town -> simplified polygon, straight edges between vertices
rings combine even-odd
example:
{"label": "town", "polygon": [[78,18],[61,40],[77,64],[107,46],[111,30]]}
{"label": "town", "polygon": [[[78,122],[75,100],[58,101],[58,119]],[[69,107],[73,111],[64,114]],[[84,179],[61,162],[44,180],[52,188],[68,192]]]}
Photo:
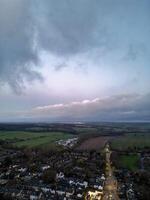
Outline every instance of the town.
{"label": "town", "polygon": [[[150,161],[149,132],[149,126],[143,125],[137,126],[129,124],[122,125],[118,124],[89,124],[7,124],[1,124],[0,139],[0,199],[23,200],[29,199],[30,200],[59,200],[92,199],[88,194],[99,196],[97,199],[102,199],[107,187],[108,177],[107,168],[111,169],[109,174],[113,174],[117,183],[116,192],[115,192],[120,200],[138,200],[142,199],[149,200],[150,172]],[[106,160],[106,143],[111,151],[110,158]]]}
{"label": "town", "polygon": [[[93,191],[94,190],[102,192],[104,188],[106,176],[105,175],[105,159],[104,152],[91,150],[92,151],[81,151],[73,149],[64,149],[60,151],[56,151],[46,152],[38,150],[26,149],[25,150],[1,148],[0,163],[0,199],[21,199],[23,200],[28,199],[32,200],[45,199],[57,200],[62,199],[67,200],[84,199],[86,194],[89,190]],[[118,194],[120,199],[134,200],[141,199],[142,192],[142,184],[140,188],[141,181],[144,181],[149,187],[149,176],[148,170],[150,159],[150,154],[149,150],[144,152],[137,152],[142,154],[142,158],[141,169],[134,172],[123,168],[115,168],[114,173],[118,182]],[[116,158],[115,157],[116,152],[113,152],[112,159],[115,167]],[[124,152],[125,154],[133,154],[128,152]],[[143,195],[149,195],[147,190],[147,194]],[[118,152],[122,154],[123,152]]]}

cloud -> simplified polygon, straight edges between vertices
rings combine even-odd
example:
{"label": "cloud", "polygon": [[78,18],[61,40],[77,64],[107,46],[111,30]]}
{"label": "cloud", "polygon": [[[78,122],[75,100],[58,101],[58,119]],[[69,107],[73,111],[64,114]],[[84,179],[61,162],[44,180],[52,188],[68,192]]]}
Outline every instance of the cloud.
{"label": "cloud", "polygon": [[62,120],[67,120],[71,121],[76,120],[81,120],[86,121],[90,120],[97,121],[118,121],[125,120],[129,121],[144,120],[150,120],[150,104],[149,101],[150,97],[149,93],[148,95],[129,94],[127,95],[119,95],[103,98],[96,98],[91,100],[87,100],[72,102],[65,104],[55,104],[33,108],[32,110],[25,113],[24,112],[24,116],[29,117],[35,119],[39,119],[37,118],[51,120],[53,121],[58,120],[64,121]]}
{"label": "cloud", "polygon": [[147,55],[147,50],[146,46],[142,43],[137,42],[134,44],[130,44],[128,48],[127,53],[123,58],[123,60],[128,61],[134,61],[138,58],[144,56],[146,53]]}
{"label": "cloud", "polygon": [[[96,0],[91,2],[90,0],[76,1],[70,0],[58,1],[44,0],[46,1],[15,0],[11,1],[7,0],[1,0],[0,3],[0,75],[0,84],[2,85],[6,83],[17,92],[21,92],[23,86],[24,86],[25,81],[31,81],[35,79],[41,79],[41,75],[37,71],[35,67],[39,65],[39,55],[42,50],[47,51],[50,53],[63,57],[74,55],[77,53],[81,53],[90,49],[96,46],[104,46],[106,41],[107,34],[106,33],[104,24],[98,26],[98,20],[99,14],[103,9],[97,5],[99,5],[99,1]],[[58,63],[56,66],[57,70],[62,68],[63,66]]]}
{"label": "cloud", "polygon": [[92,1],[88,0],[76,1],[71,0],[67,1],[68,0],[60,1],[57,0],[53,1],[35,1],[38,3],[34,7],[34,13],[35,19],[37,26],[38,37],[38,41],[40,45],[43,49],[46,49],[51,52],[57,54],[61,56],[73,55],[80,52],[86,51],[91,48],[98,46],[102,46],[105,45],[107,37],[107,33],[105,25],[103,22],[104,15],[103,14],[103,9],[104,3],[100,3],[100,2],[96,0]]}
{"label": "cloud", "polygon": [[[120,56],[119,52],[130,44],[132,40],[139,41],[143,41],[144,44],[149,42],[149,25],[149,2],[147,1],[138,2],[134,0],[131,4],[130,0],[122,2],[116,0],[112,2],[108,1],[90,0],[46,0],[42,1],[36,0],[1,0],[0,3],[0,83],[1,85],[6,83],[17,92],[21,91],[26,81],[31,81],[35,79],[41,80],[41,76],[36,67],[40,65],[39,60],[42,51],[45,51],[52,55],[57,56],[58,60],[63,57],[63,63],[56,63],[56,70],[62,69],[64,67],[70,67],[66,61],[78,55],[81,60],[84,54],[87,53],[85,67],[90,59],[99,65],[99,61],[103,61],[102,57],[110,52],[111,56],[104,59],[112,61],[113,57],[117,57],[118,61]],[[137,48],[129,47],[128,57],[133,60],[138,56]],[[81,65],[76,64],[80,69]],[[114,52],[118,48],[117,54]],[[123,38],[125,34],[127,38]]]}
{"label": "cloud", "polygon": [[41,79],[40,74],[33,70],[33,64],[37,64],[38,59],[37,50],[34,44],[35,33],[34,30],[34,25],[32,19],[32,15],[30,11],[30,0],[15,0],[11,1],[7,0],[1,0],[0,3],[0,84],[6,83],[17,92],[20,92],[25,80],[30,81],[34,79]]}

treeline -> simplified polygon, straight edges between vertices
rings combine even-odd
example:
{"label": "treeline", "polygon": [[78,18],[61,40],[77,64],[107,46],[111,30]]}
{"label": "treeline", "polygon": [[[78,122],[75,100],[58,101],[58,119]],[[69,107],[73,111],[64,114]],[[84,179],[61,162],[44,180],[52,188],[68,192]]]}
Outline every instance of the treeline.
{"label": "treeline", "polygon": [[36,132],[61,132],[73,134],[77,134],[79,133],[75,130],[73,125],[69,124],[48,124],[42,123],[44,124],[38,123],[28,123],[30,124],[23,123],[13,124],[9,123],[11,124],[0,124],[0,131],[19,131]]}

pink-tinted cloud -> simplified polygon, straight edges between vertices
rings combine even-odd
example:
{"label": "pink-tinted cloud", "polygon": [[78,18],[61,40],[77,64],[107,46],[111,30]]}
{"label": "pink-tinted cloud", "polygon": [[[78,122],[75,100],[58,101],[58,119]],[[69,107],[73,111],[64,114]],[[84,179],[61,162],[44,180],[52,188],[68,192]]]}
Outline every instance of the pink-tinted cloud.
{"label": "pink-tinted cloud", "polygon": [[150,109],[150,104],[148,103],[149,95],[145,95],[130,94],[126,95],[118,95],[109,97],[101,98],[96,98],[91,100],[87,99],[82,101],[77,101],[64,104],[54,104],[45,106],[41,106],[33,108],[33,109],[25,114],[26,116],[34,118],[38,118],[43,119],[41,118],[46,118],[50,120],[61,120],[63,121],[64,119],[71,120],[91,120],[89,119],[98,120],[104,120],[108,121],[119,120],[124,120],[131,119],[133,120],[140,119],[139,117],[141,116],[141,120],[144,116],[144,119],[148,120],[150,116],[149,115],[149,110],[148,112],[146,111]]}

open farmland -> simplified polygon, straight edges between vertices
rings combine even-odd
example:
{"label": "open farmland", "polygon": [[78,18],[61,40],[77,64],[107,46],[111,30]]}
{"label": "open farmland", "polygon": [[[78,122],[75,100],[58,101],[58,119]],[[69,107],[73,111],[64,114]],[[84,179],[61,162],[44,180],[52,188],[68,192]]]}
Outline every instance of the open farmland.
{"label": "open farmland", "polygon": [[123,150],[139,148],[143,148],[150,147],[150,134],[148,133],[143,133],[139,134],[141,133],[135,134],[136,133],[131,133],[129,134],[128,134],[115,138],[112,140],[111,141],[111,145],[113,149],[119,150]]}
{"label": "open farmland", "polygon": [[133,171],[138,169],[139,161],[139,157],[136,153],[135,155],[123,155],[119,157],[119,161],[121,165],[121,167],[126,168],[130,170],[134,170]]}
{"label": "open farmland", "polygon": [[108,141],[112,139],[112,137],[106,137],[100,136],[98,137],[90,138],[82,142],[77,148],[77,149],[82,150],[101,150]]}
{"label": "open farmland", "polygon": [[71,138],[74,136],[68,133],[58,132],[30,132],[12,131],[0,131],[0,140],[11,144],[18,147],[35,147],[43,145],[54,145],[54,143],[58,140]]}

